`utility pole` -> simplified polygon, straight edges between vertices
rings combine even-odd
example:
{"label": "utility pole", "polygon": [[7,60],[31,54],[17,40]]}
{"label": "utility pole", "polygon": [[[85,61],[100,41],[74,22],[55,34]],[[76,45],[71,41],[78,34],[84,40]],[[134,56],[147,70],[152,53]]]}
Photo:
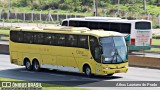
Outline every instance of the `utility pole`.
{"label": "utility pole", "polygon": [[94,6],[94,16],[97,16],[98,7],[98,3],[97,0],[93,0]]}
{"label": "utility pole", "polygon": [[146,12],[146,0],[143,0],[143,8]]}
{"label": "utility pole", "polygon": [[117,10],[118,14],[119,16],[120,10],[120,0],[118,0],[118,12]]}
{"label": "utility pole", "polygon": [[10,6],[11,2],[12,1],[8,0],[8,9],[10,12]]}
{"label": "utility pole", "polygon": [[10,15],[10,3],[11,5],[10,0],[8,0],[8,12],[7,17],[9,21]]}

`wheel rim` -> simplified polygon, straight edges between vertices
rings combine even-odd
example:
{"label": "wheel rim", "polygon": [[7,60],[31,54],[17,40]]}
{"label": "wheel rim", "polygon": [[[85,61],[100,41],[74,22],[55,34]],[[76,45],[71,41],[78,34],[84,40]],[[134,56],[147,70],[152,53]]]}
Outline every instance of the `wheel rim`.
{"label": "wheel rim", "polygon": [[89,76],[91,71],[90,68],[86,68],[86,75],[88,75]]}
{"label": "wheel rim", "polygon": [[30,67],[30,62],[26,62],[26,66],[28,70]]}

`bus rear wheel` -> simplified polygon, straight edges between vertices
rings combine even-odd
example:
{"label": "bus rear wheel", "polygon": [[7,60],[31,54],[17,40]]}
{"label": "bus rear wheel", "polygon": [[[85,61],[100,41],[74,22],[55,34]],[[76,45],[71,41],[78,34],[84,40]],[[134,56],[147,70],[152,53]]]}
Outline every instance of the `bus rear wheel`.
{"label": "bus rear wheel", "polygon": [[27,70],[31,71],[32,70],[32,66],[29,60],[25,60],[25,66]]}
{"label": "bus rear wheel", "polygon": [[33,70],[36,71],[40,71],[40,65],[38,61],[36,60],[34,61],[33,62]]}

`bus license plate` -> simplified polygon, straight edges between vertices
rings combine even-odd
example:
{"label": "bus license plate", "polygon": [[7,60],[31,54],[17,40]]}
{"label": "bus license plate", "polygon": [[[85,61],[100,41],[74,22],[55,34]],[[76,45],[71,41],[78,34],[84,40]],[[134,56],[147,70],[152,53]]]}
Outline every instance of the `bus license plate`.
{"label": "bus license plate", "polygon": [[115,73],[119,73],[120,71],[121,70],[116,70]]}

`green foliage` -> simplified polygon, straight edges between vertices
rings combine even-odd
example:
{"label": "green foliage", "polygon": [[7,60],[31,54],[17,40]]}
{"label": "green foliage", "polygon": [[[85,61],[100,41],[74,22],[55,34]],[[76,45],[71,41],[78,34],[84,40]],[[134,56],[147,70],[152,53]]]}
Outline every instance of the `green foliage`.
{"label": "green foliage", "polygon": [[[27,10],[48,10],[66,10],[72,12],[80,12],[82,13],[87,11],[91,13],[93,13],[94,9],[93,8],[93,0],[11,0],[11,6],[13,9],[18,8],[18,9],[23,8],[27,8]],[[120,0],[120,11],[127,12],[131,12],[136,13],[134,12],[145,13],[149,13],[153,15],[157,15],[160,14],[160,7],[156,6],[158,5],[158,0],[146,0],[147,4],[146,11],[144,11],[142,7],[143,7],[143,0]],[[117,2],[119,0],[97,0],[98,6],[98,11],[103,9],[104,10],[98,13],[102,13],[106,10],[112,13],[118,12],[117,11],[118,7]],[[0,7],[2,7],[1,11],[3,9],[7,10],[8,8],[8,4],[7,0],[5,0],[0,2]],[[23,9],[22,11],[24,11]]]}
{"label": "green foliage", "polygon": [[155,29],[160,28],[160,25],[158,24],[154,24],[156,25],[153,25],[154,30]]}

